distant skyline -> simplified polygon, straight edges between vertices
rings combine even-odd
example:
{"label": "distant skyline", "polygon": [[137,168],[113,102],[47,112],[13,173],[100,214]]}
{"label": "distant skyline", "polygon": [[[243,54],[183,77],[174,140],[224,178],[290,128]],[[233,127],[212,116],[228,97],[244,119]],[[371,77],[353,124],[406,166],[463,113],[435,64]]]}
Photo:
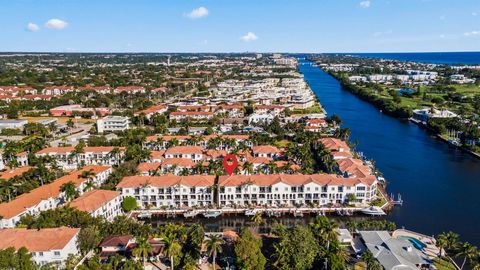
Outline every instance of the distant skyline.
{"label": "distant skyline", "polygon": [[292,0],[123,0],[0,0],[0,51],[5,52],[221,52],[312,52],[320,53],[337,52],[425,52],[480,51],[480,0],[470,0]]}

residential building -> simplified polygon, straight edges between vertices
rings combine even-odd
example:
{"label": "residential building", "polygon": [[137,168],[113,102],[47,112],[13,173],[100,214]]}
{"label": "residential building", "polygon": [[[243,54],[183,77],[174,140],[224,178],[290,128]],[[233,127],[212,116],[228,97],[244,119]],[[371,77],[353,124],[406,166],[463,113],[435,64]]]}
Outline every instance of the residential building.
{"label": "residential building", "polygon": [[75,208],[78,210],[90,213],[94,217],[102,217],[108,221],[112,221],[117,216],[122,214],[122,205],[121,207],[122,200],[120,192],[116,191],[106,190],[92,190],[88,192],[77,198],[70,203],[70,207]]}
{"label": "residential building", "polygon": [[117,189],[121,191],[122,197],[131,196],[136,198],[138,205],[142,207],[160,207],[164,206],[179,207],[192,207],[197,206],[204,207],[213,203],[213,189],[211,188],[214,184],[214,175],[197,175],[185,176],[165,175],[163,176],[130,176],[126,177],[117,185]]}
{"label": "residential building", "polygon": [[[52,183],[43,185],[19,196],[9,202],[0,204],[0,224],[0,228],[13,228],[19,222],[21,217],[27,215],[27,214],[36,215],[43,211],[56,208],[60,205],[66,202],[65,195],[60,189],[62,185],[69,182],[73,182],[76,186],[79,193],[82,194],[87,181],[92,181],[94,185],[98,186],[102,184],[112,172],[112,168],[108,166],[86,166],[80,170],[74,171],[69,174],[59,178]],[[82,178],[81,176],[83,171],[92,171],[94,175],[90,179]]]}
{"label": "residential building", "polygon": [[392,237],[388,231],[359,231],[361,240],[368,250],[372,253],[374,258],[382,265],[385,270],[408,269],[414,270],[421,269],[431,269],[433,263],[426,253],[418,250],[412,242],[407,238],[398,237],[396,238]]}
{"label": "residential building", "polygon": [[0,131],[4,129],[16,129],[23,130],[24,126],[28,123],[28,120],[0,120]]}
{"label": "residential building", "polygon": [[129,121],[128,117],[120,116],[114,116],[110,115],[98,120],[97,121],[97,132],[100,133],[106,132],[108,131],[112,132],[119,131],[124,131],[128,129],[129,127]]}
{"label": "residential building", "polygon": [[55,158],[59,166],[65,169],[76,169],[80,164],[89,165],[106,165],[110,166],[117,165],[121,162],[125,154],[125,148],[123,147],[104,146],[96,147],[84,147],[82,153],[75,153],[75,148],[67,146],[68,147],[51,147],[45,148],[34,154],[38,157],[45,156],[50,156]]}
{"label": "residential building", "polygon": [[357,199],[357,203],[363,205],[367,205],[376,198],[377,186],[377,181],[375,177],[371,176],[363,178],[343,178],[337,175],[325,174],[304,175],[298,174],[287,175],[281,174],[273,174],[269,175],[242,175],[220,176],[219,183],[219,197],[218,201],[220,206],[244,206],[253,205],[276,206],[291,206],[308,204],[315,205],[343,204],[346,200],[348,194],[354,194]]}
{"label": "residential building", "polygon": [[24,247],[31,253],[34,262],[39,265],[44,265],[48,263],[54,263],[60,268],[67,259],[69,255],[78,255],[77,242],[80,228],[58,227],[60,228],[28,229],[20,228],[0,230],[0,250],[12,247],[17,250]]}
{"label": "residential building", "polygon": [[446,109],[440,110],[433,108],[426,108],[422,109],[419,109],[413,110],[413,114],[412,118],[415,120],[422,122],[428,122],[429,119],[434,118],[453,118],[458,117],[458,115]]}
{"label": "residential building", "polygon": [[167,112],[168,108],[166,105],[161,104],[159,105],[155,105],[151,107],[144,110],[139,111],[135,113],[135,115],[139,115],[144,114],[147,119],[151,119],[151,117],[155,114],[162,114],[166,112]]}
{"label": "residential building", "polygon": [[183,112],[180,111],[176,112],[171,112],[170,115],[170,120],[177,120],[188,119],[200,121],[201,120],[203,121],[212,119],[214,117],[214,113],[213,112],[197,111],[187,111]]}

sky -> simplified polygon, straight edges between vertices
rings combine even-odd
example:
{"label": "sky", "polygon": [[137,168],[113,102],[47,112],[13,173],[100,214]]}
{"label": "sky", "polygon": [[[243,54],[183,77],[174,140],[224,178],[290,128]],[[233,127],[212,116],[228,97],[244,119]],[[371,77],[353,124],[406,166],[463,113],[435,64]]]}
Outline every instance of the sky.
{"label": "sky", "polygon": [[480,0],[0,0],[0,51],[5,52],[318,52],[391,52],[480,51]]}

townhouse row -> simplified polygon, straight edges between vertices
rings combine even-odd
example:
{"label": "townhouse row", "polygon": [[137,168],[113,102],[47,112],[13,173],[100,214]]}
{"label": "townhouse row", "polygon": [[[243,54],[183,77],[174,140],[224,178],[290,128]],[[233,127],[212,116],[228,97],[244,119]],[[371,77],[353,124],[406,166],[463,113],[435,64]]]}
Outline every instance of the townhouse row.
{"label": "townhouse row", "polygon": [[188,207],[205,207],[211,205],[216,205],[222,207],[228,207],[239,206],[244,207],[253,205],[274,207],[304,205],[313,205],[322,206],[336,204],[342,204],[348,201],[348,194],[355,194],[356,202],[350,202],[365,206],[377,198],[377,179],[373,176],[362,178],[344,178],[336,175],[322,174],[307,175],[295,174],[290,175],[278,174],[271,175],[243,175],[221,176],[218,182],[218,193],[216,198],[214,191],[215,181],[214,176],[208,175],[177,176],[173,175],[155,176],[133,176],[125,177],[117,186],[123,197],[130,196],[134,197],[140,207],[147,208],[171,207],[175,208]]}

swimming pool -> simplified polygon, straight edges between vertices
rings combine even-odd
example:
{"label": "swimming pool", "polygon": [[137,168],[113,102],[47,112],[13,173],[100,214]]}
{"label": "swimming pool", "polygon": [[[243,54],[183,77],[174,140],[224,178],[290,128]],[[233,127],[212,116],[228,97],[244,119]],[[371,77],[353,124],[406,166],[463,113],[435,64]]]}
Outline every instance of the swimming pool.
{"label": "swimming pool", "polygon": [[423,250],[426,246],[426,244],[425,244],[421,241],[415,238],[406,236],[399,236],[399,238],[401,238],[408,239],[414,246],[416,248],[420,250]]}

